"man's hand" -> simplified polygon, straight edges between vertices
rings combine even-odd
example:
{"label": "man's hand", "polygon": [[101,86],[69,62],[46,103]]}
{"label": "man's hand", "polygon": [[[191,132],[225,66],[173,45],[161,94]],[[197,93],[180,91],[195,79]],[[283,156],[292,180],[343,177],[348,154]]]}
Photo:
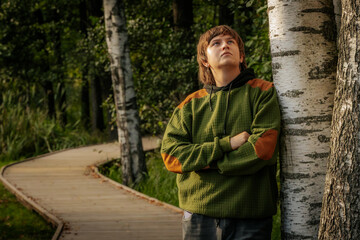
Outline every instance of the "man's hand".
{"label": "man's hand", "polygon": [[246,143],[250,135],[250,134],[245,131],[235,136],[230,138],[230,143],[233,150],[235,150],[245,143],[245,141]]}

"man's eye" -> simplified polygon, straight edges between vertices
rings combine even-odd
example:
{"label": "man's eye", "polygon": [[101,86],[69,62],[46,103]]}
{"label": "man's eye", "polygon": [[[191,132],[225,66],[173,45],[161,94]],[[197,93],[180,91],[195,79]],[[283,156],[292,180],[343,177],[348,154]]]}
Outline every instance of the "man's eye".
{"label": "man's eye", "polygon": [[212,46],[217,45],[220,43],[218,42],[213,42]]}
{"label": "man's eye", "polygon": [[235,42],[233,40],[229,40],[228,43],[231,44]]}

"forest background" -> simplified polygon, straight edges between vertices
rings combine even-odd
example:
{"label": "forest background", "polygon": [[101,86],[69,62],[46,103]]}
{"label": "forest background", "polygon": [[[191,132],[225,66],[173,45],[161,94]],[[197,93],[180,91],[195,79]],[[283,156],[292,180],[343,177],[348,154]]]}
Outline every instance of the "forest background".
{"label": "forest background", "polygon": [[[102,8],[102,1],[41,1],[37,0],[25,1],[2,1],[0,13],[0,88],[1,154],[0,161],[25,157],[76,145],[116,139],[114,106]],[[248,66],[254,68],[259,77],[271,81],[271,66],[266,1],[239,1],[227,0],[189,1],[192,14],[174,24],[173,9],[173,1],[145,0],[124,1],[128,27],[130,51],[137,99],[141,121],[141,131],[143,135],[161,135],[173,110],[189,93],[200,88],[197,76],[196,49],[197,40],[201,33],[218,24],[228,24],[239,32],[246,44],[246,57]]]}
{"label": "forest background", "polygon": [[[38,0],[1,0],[0,12],[0,166],[44,153],[66,148],[95,143],[113,141],[117,139],[113,94],[105,35],[104,17],[101,0],[76,0],[72,1]],[[130,53],[142,135],[161,135],[175,107],[190,93],[202,87],[197,79],[196,45],[201,33],[214,26],[221,24],[228,24],[237,31],[245,42],[246,59],[248,66],[254,69],[258,77],[271,81],[271,64],[268,28],[267,4],[265,0],[258,1],[248,0],[191,0],[185,1],[161,0],[125,0],[125,8],[129,38]],[[3,200],[0,204],[0,225],[4,229],[9,222],[8,215],[3,211],[6,207]],[[0,192],[2,200],[7,193]],[[185,4],[173,4],[181,1]]]}

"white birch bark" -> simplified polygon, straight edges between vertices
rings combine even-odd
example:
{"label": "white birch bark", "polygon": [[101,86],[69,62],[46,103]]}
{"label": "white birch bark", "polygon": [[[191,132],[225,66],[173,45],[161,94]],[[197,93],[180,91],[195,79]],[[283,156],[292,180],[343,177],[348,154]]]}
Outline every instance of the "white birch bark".
{"label": "white birch bark", "polygon": [[145,160],[144,158],[139,127],[139,120],[135,94],[133,83],[131,67],[125,16],[124,12],[123,1],[119,0],[104,0],[104,9],[106,33],[106,41],[108,46],[108,50],[110,58],[110,64],[114,93],[115,104],[117,112],[117,121],[119,141],[121,149],[121,157],[123,173],[123,184],[129,185],[138,181],[146,170]]}
{"label": "white birch bark", "polygon": [[359,138],[360,124],[359,120],[360,104],[359,89],[360,91],[360,16],[360,0],[342,0],[342,11],[341,28],[339,36],[339,56],[337,70],[337,85],[335,95],[334,110],[332,124],[331,151],[326,178],[319,233],[319,239],[340,239],[345,240],[356,239],[360,239],[360,157]]}
{"label": "white birch bark", "polygon": [[277,89],[282,112],[282,128],[280,160],[281,164],[282,237],[284,239],[316,239],[318,230],[326,169],[326,161],[329,155],[330,124],[331,120],[333,99],[335,88],[336,56],[335,31],[332,0],[321,1],[309,0],[268,0],[270,39],[274,82]]}

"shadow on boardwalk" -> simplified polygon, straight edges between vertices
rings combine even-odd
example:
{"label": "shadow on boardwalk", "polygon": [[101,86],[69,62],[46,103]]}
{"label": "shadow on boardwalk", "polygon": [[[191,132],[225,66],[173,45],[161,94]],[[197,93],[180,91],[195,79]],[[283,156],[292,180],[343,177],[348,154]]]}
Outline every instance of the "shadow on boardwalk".
{"label": "shadow on boardwalk", "polygon": [[[101,239],[181,239],[181,216],[182,212],[180,209],[144,195],[106,178],[97,172],[97,165],[119,157],[119,146],[115,143],[110,143],[61,151],[32,158],[19,163],[6,166],[2,169],[0,178],[6,187],[12,192],[26,205],[40,213],[44,218],[58,226],[52,239]],[[154,148],[157,144],[157,138],[145,138],[143,142],[145,151]]]}

